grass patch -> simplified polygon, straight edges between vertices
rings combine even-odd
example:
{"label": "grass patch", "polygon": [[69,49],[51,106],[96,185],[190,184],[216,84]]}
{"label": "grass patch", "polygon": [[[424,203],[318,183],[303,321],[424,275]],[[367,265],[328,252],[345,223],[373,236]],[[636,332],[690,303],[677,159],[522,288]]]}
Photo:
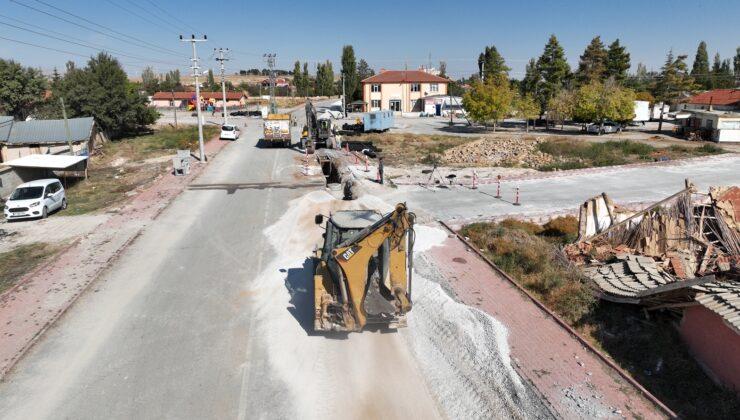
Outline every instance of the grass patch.
{"label": "grass patch", "polygon": [[[104,145],[102,155],[93,157],[90,161],[88,172],[88,179],[79,181],[69,186],[66,191],[68,207],[64,214],[74,215],[92,212],[121,203],[128,197],[126,194],[150,182],[165,171],[172,162],[165,157],[174,156],[176,149],[198,150],[198,135],[196,125],[178,129],[166,128],[157,131],[153,134],[145,135],[108,142]],[[203,127],[205,141],[212,140],[220,130],[217,126],[207,125]]]}
{"label": "grass patch", "polygon": [[372,141],[374,145],[381,148],[386,164],[391,165],[405,165],[422,164],[429,165],[438,164],[443,153],[451,148],[477,140],[477,138],[456,136],[415,134],[409,133],[373,133],[354,138],[361,141]]}
{"label": "grass patch", "polygon": [[621,141],[608,141],[601,143],[594,143],[564,139],[545,141],[537,146],[539,151],[554,156],[558,161],[538,168],[542,171],[565,170],[621,165],[646,161],[669,160],[726,153],[723,149],[712,144],[706,143],[699,147],[688,147],[675,145],[664,148],[653,147],[647,144],[627,140]]}
{"label": "grass patch", "polygon": [[586,281],[577,270],[560,263],[556,257],[553,243],[562,241],[569,235],[574,235],[571,221],[558,222],[546,227],[531,223],[509,219],[498,223],[477,223],[465,226],[460,233],[468,237],[498,266],[516,279],[546,305],[567,321],[573,323],[587,315],[595,304],[595,300]]}
{"label": "grass patch", "polygon": [[45,243],[34,243],[20,246],[10,251],[0,253],[0,293],[12,288],[20,278],[34,269],[46,259],[58,251],[58,247]]}

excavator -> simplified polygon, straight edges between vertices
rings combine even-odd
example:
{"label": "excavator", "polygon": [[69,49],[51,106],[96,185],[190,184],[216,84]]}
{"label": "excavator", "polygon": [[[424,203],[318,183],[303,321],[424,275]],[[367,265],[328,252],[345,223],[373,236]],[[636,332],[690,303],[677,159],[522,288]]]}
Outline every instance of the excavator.
{"label": "excavator", "polygon": [[306,125],[303,126],[301,138],[302,147],[306,149],[308,153],[312,154],[318,148],[329,148],[333,147],[333,138],[335,128],[330,117],[320,116],[311,101],[307,100],[305,105],[306,119]]}
{"label": "excavator", "polygon": [[[385,327],[392,329],[406,327],[406,315],[412,308],[411,295],[415,214],[408,212],[405,203],[398,203],[393,211],[384,216],[374,210],[361,210],[339,211],[330,216],[325,226],[323,247],[314,251],[315,268],[314,283],[314,331],[361,332],[366,326]],[[316,215],[315,222],[320,226],[324,220],[324,215]]]}

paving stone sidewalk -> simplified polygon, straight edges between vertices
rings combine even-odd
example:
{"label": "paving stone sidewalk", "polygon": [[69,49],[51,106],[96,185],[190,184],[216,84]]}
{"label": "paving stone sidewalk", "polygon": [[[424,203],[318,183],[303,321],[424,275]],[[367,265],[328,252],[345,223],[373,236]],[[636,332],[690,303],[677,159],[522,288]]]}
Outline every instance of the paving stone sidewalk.
{"label": "paving stone sidewalk", "polygon": [[[135,196],[114,215],[90,233],[78,240],[54,258],[20,280],[16,286],[0,295],[0,380],[4,377],[23,355],[43,334],[92,284],[109,265],[169,204],[180,192],[208,166],[192,161],[192,172],[187,176],[176,177],[171,174],[163,174],[148,188]],[[215,139],[205,144],[206,155],[210,160],[229,143]]]}
{"label": "paving stone sidewalk", "polygon": [[670,415],[654,405],[637,389],[586,347],[522,292],[497,272],[456,237],[451,236],[442,245],[428,251],[429,261],[449,282],[458,299],[464,303],[488,313],[504,324],[508,330],[508,340],[511,350],[512,361],[521,375],[532,384],[562,418],[638,418],[649,419],[666,418]]}

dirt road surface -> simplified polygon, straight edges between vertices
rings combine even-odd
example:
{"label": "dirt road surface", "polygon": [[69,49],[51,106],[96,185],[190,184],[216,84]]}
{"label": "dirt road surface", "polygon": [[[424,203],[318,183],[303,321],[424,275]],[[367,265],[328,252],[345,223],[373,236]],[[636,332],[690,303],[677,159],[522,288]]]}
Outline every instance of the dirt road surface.
{"label": "dirt road surface", "polygon": [[[300,154],[292,149],[258,149],[259,125],[250,121],[240,140],[226,147],[189,189],[180,195],[141,235],[16,366],[0,385],[0,412],[4,418],[136,419],[271,418],[547,418],[550,414],[510,367],[505,328],[490,317],[452,301],[435,282],[418,277],[416,307],[407,329],[399,332],[374,331],[338,337],[315,335],[310,331],[310,251],[320,240],[321,229],[313,224],[313,215],[344,206],[390,207],[372,196],[355,202],[341,202],[316,185],[317,178],[300,176]],[[419,253],[439,242],[439,233],[421,231]]]}

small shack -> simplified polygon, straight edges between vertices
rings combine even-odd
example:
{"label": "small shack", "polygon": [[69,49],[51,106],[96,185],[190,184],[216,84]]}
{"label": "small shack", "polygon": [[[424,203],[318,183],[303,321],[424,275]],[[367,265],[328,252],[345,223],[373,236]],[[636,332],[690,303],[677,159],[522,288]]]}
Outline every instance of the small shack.
{"label": "small shack", "polygon": [[68,119],[65,125],[65,120],[45,120],[11,121],[7,122],[7,130],[3,129],[0,133],[6,137],[0,137],[0,163],[35,154],[53,154],[69,153],[71,142],[72,154],[77,155],[89,155],[96,147],[100,147],[107,139],[104,133],[99,128],[92,117]]}

